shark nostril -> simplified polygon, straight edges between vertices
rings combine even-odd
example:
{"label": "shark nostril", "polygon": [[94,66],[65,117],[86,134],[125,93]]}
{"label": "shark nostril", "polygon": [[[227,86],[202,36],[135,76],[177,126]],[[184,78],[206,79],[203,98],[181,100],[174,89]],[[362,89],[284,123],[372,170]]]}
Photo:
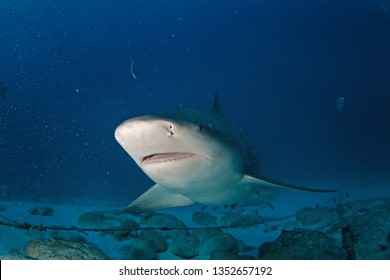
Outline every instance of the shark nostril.
{"label": "shark nostril", "polygon": [[172,129],[173,127],[170,123],[168,131],[169,133],[168,137],[169,136],[175,135],[174,134],[174,133]]}

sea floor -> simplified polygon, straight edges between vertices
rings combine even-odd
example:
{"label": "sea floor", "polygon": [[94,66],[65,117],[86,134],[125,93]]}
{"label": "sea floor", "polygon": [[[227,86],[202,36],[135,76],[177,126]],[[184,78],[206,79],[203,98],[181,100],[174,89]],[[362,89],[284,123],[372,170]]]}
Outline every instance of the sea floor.
{"label": "sea floor", "polygon": [[203,207],[199,205],[169,209],[162,211],[135,216],[124,213],[125,205],[73,198],[68,198],[61,201],[0,200],[0,259],[172,259],[355,259],[390,259],[390,184],[384,183],[352,184],[341,193],[311,193],[287,190],[281,192],[272,203],[272,208],[267,206],[247,208]]}

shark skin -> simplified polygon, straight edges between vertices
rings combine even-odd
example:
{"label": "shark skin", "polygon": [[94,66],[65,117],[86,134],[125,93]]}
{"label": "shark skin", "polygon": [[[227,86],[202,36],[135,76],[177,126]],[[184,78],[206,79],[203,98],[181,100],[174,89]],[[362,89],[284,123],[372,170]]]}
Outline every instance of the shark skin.
{"label": "shark skin", "polygon": [[259,178],[246,174],[249,158],[253,158],[245,140],[230,124],[221,113],[219,100],[216,94],[212,112],[204,112],[191,109],[181,109],[160,114],[137,117],[125,121],[116,128],[115,137],[118,142],[137,164],[156,184],[129,205],[125,211],[129,213],[139,213],[158,210],[164,208],[184,206],[196,203],[214,206],[243,204],[252,197],[251,204],[253,206],[253,196],[261,194],[262,188],[289,188],[307,191],[324,192],[333,192],[338,190],[323,190],[307,188],[284,183],[263,177]]}

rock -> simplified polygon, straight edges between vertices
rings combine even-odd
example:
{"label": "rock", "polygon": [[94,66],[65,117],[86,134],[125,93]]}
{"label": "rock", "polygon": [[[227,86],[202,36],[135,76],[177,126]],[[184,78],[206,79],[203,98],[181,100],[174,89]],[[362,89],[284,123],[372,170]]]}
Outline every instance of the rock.
{"label": "rock", "polygon": [[283,230],[278,238],[272,242],[267,242],[260,246],[258,254],[258,258],[263,259],[300,260],[335,260],[346,259],[346,255],[343,249],[336,244],[336,242],[323,232],[306,229],[299,229],[290,231]]}
{"label": "rock", "polygon": [[[131,219],[121,220],[119,227],[115,227],[113,226],[111,227],[116,228],[119,230],[107,231],[102,233],[103,236],[107,235],[111,235],[112,238],[119,241],[122,241],[138,237],[138,230],[140,227],[138,223]],[[123,229],[123,230],[120,229],[124,228]]]}
{"label": "rock", "polygon": [[135,240],[132,244],[124,246],[119,249],[119,251],[123,258],[127,260],[156,260],[157,256],[156,252],[152,249],[150,247],[149,243],[144,240]]}
{"label": "rock", "polygon": [[199,211],[192,214],[192,221],[198,224],[198,225],[207,226],[213,226],[217,224],[217,218],[214,216],[208,213],[208,212]]}
{"label": "rock", "polygon": [[40,215],[43,216],[52,216],[54,212],[54,210],[48,207],[41,207],[40,210]]}
{"label": "rock", "polygon": [[40,212],[38,207],[33,207],[35,208],[30,208],[29,210],[29,214],[32,215],[40,215]]}
{"label": "rock", "polygon": [[[210,256],[214,250],[217,251],[229,253],[231,255],[238,255],[240,251],[240,248],[237,240],[231,235],[226,233],[223,233],[211,239],[204,244],[201,251],[203,255]],[[218,253],[214,252],[214,255]]]}
{"label": "rock", "polygon": [[390,199],[388,198],[374,198],[370,199],[364,200],[359,200],[348,202],[344,205],[344,208],[348,211],[352,212],[354,214],[362,214],[366,213],[371,209],[380,209],[378,208],[385,206],[383,207],[388,208],[390,204]]}
{"label": "rock", "polygon": [[172,242],[171,246],[171,250],[173,254],[181,258],[186,259],[191,259],[199,255],[200,247],[201,244],[198,238],[194,237],[196,236],[179,236]]}
{"label": "rock", "polygon": [[302,227],[302,225],[298,222],[295,220],[294,221],[290,220],[284,223],[280,226],[281,228],[281,229],[290,231],[292,230],[301,229]]}
{"label": "rock", "polygon": [[0,255],[0,260],[25,260],[25,258],[19,256],[11,255]]}
{"label": "rock", "polygon": [[168,243],[164,237],[159,231],[153,230],[145,230],[140,233],[140,234],[138,238],[147,242],[148,243],[150,248],[157,253],[161,253],[166,251],[168,248]]}
{"label": "rock", "polygon": [[390,221],[388,217],[390,216],[390,211],[385,214],[387,212],[381,214],[379,208],[371,209],[368,213],[359,215],[350,216],[346,218],[346,224],[349,226],[352,238],[354,251],[357,259],[390,259],[390,241],[387,239],[390,231]]}
{"label": "rock", "polygon": [[329,226],[333,224],[338,223],[339,221],[338,213],[336,208],[329,207],[313,208],[307,207],[309,208],[304,208],[297,211],[296,216],[297,221],[298,221],[304,226],[308,226],[317,225],[321,227]]}
{"label": "rock", "polygon": [[125,219],[127,220],[122,220],[120,223],[120,228],[122,228],[125,230],[123,231],[118,231],[113,233],[113,238],[120,241],[131,238],[137,238],[138,236],[138,230],[140,227],[140,225],[138,223],[131,219]]}
{"label": "rock", "polygon": [[224,233],[223,232],[221,229],[213,228],[198,228],[200,229],[195,229],[192,231],[192,235],[198,238],[202,244],[217,236],[218,236]]}
{"label": "rock", "polygon": [[138,229],[140,228],[139,224],[135,221],[131,219],[127,219],[120,222],[120,227],[124,229]]}
{"label": "rock", "polygon": [[105,214],[96,212],[86,212],[79,216],[78,221],[77,223],[82,226],[87,227],[99,227],[103,226],[106,220],[106,218]]}
{"label": "rock", "polygon": [[256,226],[265,222],[263,218],[259,216],[255,215],[244,215],[237,213],[228,213],[222,217],[221,220],[223,224],[227,226],[231,226],[232,228],[236,228],[240,227],[244,228],[252,226]]}
{"label": "rock", "polygon": [[43,260],[103,260],[108,259],[101,250],[95,246],[86,243],[63,240],[47,240],[33,240],[27,243],[24,250],[24,255],[28,258]]}
{"label": "rock", "polygon": [[111,235],[112,238],[118,241],[124,241],[132,238],[137,237],[137,233],[132,231],[126,230],[119,230],[119,229],[118,230],[103,232],[102,235],[103,236],[107,235]]}
{"label": "rock", "polygon": [[[228,242],[231,243],[230,248],[226,247],[227,248],[221,248],[220,244],[216,246],[214,250],[213,248],[210,255],[210,260],[254,260],[255,258],[256,257],[252,256],[248,254],[250,253],[256,256],[257,248],[252,247],[245,244],[245,242],[238,240],[233,241],[229,235],[228,234],[223,236],[221,236],[223,237],[216,242],[214,244],[218,242],[229,240]],[[240,252],[248,253],[245,255],[239,255],[239,251]],[[237,250],[236,244],[238,243],[239,247]]]}
{"label": "rock", "polygon": [[378,207],[382,205],[390,204],[390,199],[388,198],[369,198],[371,199],[358,200],[350,201],[346,203],[345,202],[344,208],[348,210],[353,212],[355,214],[362,214],[366,213],[370,209]]}
{"label": "rock", "polygon": [[390,230],[390,199],[386,198],[372,198],[372,199],[352,201],[338,207],[344,207],[339,211],[344,214],[343,223],[340,222],[328,230],[330,234],[339,240],[339,244],[348,252],[348,258],[367,259],[390,259],[390,241],[388,237]]}
{"label": "rock", "polygon": [[77,242],[84,242],[86,243],[87,241],[85,237],[77,233],[71,232],[54,231],[50,231],[49,234],[52,239],[65,240]]}
{"label": "rock", "polygon": [[[175,216],[169,214],[157,213],[149,213],[142,216],[140,220],[140,225],[146,227],[150,227],[162,230],[166,238],[171,238],[180,235],[188,235],[189,233],[185,224]],[[175,228],[179,230],[171,230]]]}
{"label": "rock", "polygon": [[29,213],[32,215],[48,216],[52,216],[54,212],[54,210],[48,207],[34,207],[29,209]]}

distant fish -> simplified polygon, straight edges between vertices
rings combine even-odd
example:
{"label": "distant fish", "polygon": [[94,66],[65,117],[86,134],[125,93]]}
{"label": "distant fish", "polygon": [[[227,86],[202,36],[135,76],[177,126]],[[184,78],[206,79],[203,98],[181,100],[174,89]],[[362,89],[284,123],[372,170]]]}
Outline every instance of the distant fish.
{"label": "distant fish", "polygon": [[339,97],[336,101],[336,108],[337,112],[341,112],[343,108],[345,102],[345,98],[343,97]]}
{"label": "distant fish", "polygon": [[4,84],[0,83],[0,100],[6,100],[7,98],[7,88]]}
{"label": "distant fish", "polygon": [[130,65],[131,70],[131,74],[134,80],[137,80],[137,76],[134,69],[134,61],[135,63],[134,58],[131,63],[131,67]]}

